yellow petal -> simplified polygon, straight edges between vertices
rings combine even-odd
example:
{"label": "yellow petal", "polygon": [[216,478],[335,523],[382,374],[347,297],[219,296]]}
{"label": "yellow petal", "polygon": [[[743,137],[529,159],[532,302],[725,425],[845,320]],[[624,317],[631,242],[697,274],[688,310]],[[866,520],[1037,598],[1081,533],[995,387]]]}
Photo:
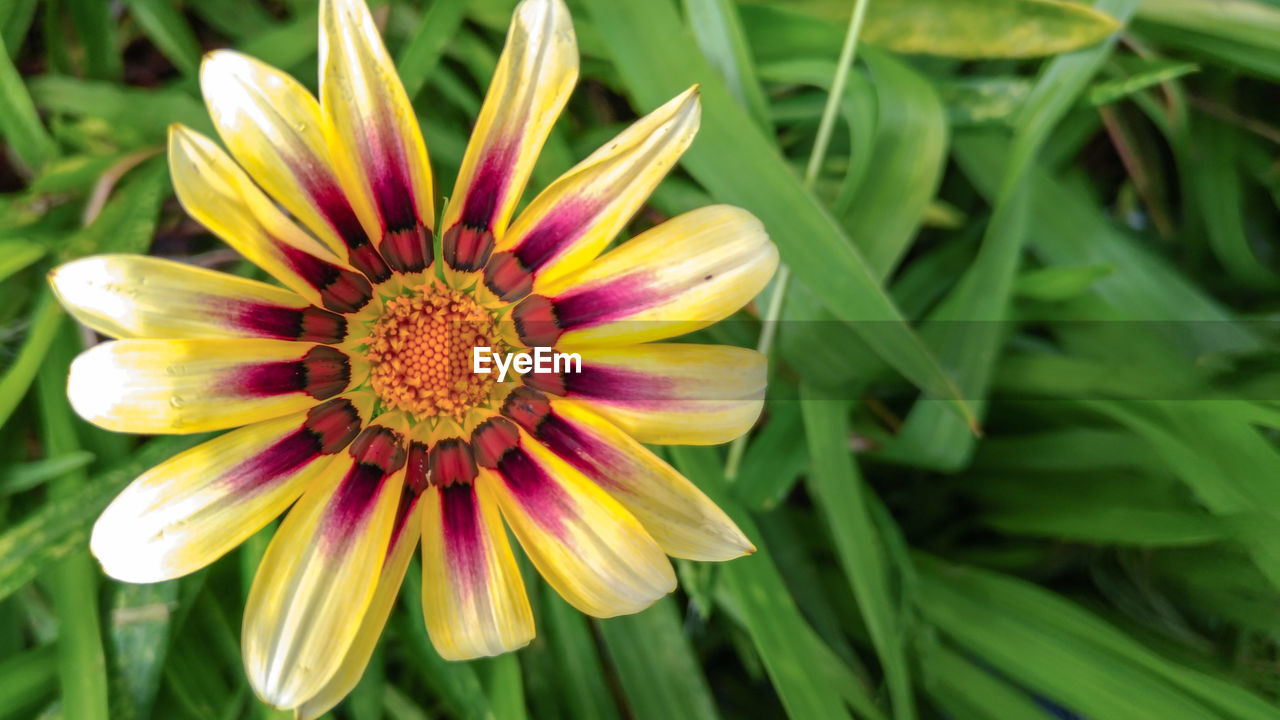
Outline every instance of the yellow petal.
{"label": "yellow petal", "polygon": [[767,377],[767,359],[755,350],[736,347],[677,343],[656,343],[631,346],[585,348],[575,352],[581,357],[581,367],[566,362],[559,373],[535,373],[524,376],[525,383],[545,392],[569,397],[598,412],[642,442],[654,444],[716,444],[731,441],[752,428],[762,409]]}
{"label": "yellow petal", "polygon": [[346,452],[336,457],[285,518],[263,556],[247,600],[242,631],[242,650],[248,678],[256,693],[269,705],[291,709],[314,697],[335,677],[361,626],[357,620],[368,612],[389,547],[403,483],[404,452],[401,437],[389,429],[374,424],[361,433]]}
{"label": "yellow petal", "polygon": [[549,284],[517,305],[512,314],[524,343],[531,346],[575,346],[640,343],[681,335],[717,322],[742,307],[761,291],[777,267],[778,254],[760,222],[744,210],[724,205],[702,208],[671,219],[603,255],[582,270]]}
{"label": "yellow petal", "polygon": [[230,432],[177,455],[136,478],[106,509],[95,524],[89,546],[109,576],[125,582],[150,583],[173,579],[202,568],[228,552],[284,511],[318,475],[332,454],[339,452],[354,438],[370,408],[360,406],[345,398],[335,398],[309,411],[259,423]]}
{"label": "yellow petal", "polygon": [[343,316],[315,307],[294,292],[252,280],[165,259],[136,255],[115,254],[86,257],[60,265],[48,277],[61,303],[80,321],[94,330],[116,338],[154,338],[259,337],[329,343],[340,343],[346,336],[347,322]]}
{"label": "yellow petal", "polygon": [[564,461],[584,474],[630,511],[667,554],[688,559],[717,561],[730,559],[753,551],[754,547],[728,516],[686,478],[612,423],[575,402],[559,398],[550,398],[527,388],[517,388],[505,401],[503,412]]}
{"label": "yellow petal", "polygon": [[366,668],[397,598],[406,571],[418,542],[420,529],[420,505],[417,498],[407,499],[403,494],[390,545],[371,601],[357,631],[356,637],[336,673],[317,694],[295,709],[298,720],[312,720],[320,717],[340,702],[358,683]]}
{"label": "yellow petal", "polygon": [[[566,601],[583,612],[598,617],[608,617],[640,611],[674,589],[677,579],[662,549],[628,511],[593,482],[509,422],[498,417],[477,429],[473,439],[482,468],[476,484],[482,498],[496,499],[505,519],[536,568]],[[500,453],[494,451],[503,445],[492,437],[496,433],[502,438],[518,437],[514,445],[507,443]]]}
{"label": "yellow petal", "polygon": [[321,103],[326,121],[326,135],[343,190],[358,204],[368,232],[391,267],[402,272],[417,272],[431,263],[434,256],[431,242],[434,217],[431,179],[427,151],[412,106],[363,0],[320,0],[320,29]]}
{"label": "yellow petal", "polygon": [[562,0],[525,0],[516,7],[504,49],[473,132],[455,186],[442,221],[444,257],[450,267],[465,272],[482,268],[497,238],[501,238],[524,189],[541,148],[571,92],[578,75],[577,45],[569,12]]}
{"label": "yellow petal", "polygon": [[213,141],[181,125],[173,125],[169,135],[169,160],[172,179],[177,196],[188,213],[251,261],[311,302],[337,312],[353,312],[364,306],[372,296],[369,281],[362,275],[349,269],[312,237],[292,223],[234,162]]}
{"label": "yellow petal", "polygon": [[427,628],[436,650],[447,660],[463,660],[495,655],[524,646],[534,638],[534,625],[530,605],[496,505],[491,497],[477,494],[474,485],[459,483],[443,487],[433,487],[424,492],[423,537],[423,605]]}
{"label": "yellow petal", "polygon": [[302,85],[288,75],[253,58],[231,50],[215,50],[205,56],[200,73],[201,88],[214,125],[234,158],[266,191],[313,232],[337,257],[347,257],[347,234],[362,241],[367,237],[356,215],[342,193],[327,154],[320,104]]}
{"label": "yellow petal", "polygon": [[693,140],[701,117],[696,86],[638,121],[560,178],[532,201],[497,244],[494,255],[484,272],[487,285],[507,302],[542,287],[579,268],[598,255],[632,218]]}
{"label": "yellow petal", "polygon": [[185,340],[119,340],[100,344],[80,354],[71,365],[67,391],[72,407],[86,420],[111,431],[150,434],[182,434],[229,428],[299,412],[349,389],[367,373],[363,360],[353,359],[330,346],[259,339],[229,341],[218,339]]}

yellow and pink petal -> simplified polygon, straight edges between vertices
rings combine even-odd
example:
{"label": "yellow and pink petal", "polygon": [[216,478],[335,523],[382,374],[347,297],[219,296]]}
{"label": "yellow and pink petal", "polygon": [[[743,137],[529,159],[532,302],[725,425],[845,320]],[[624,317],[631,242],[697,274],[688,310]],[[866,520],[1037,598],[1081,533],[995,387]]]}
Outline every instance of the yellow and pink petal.
{"label": "yellow and pink petal", "polygon": [[694,139],[701,117],[696,86],[644,117],[569,171],[534,199],[495,246],[496,251],[485,268],[485,284],[504,301],[512,302],[578,269],[597,256],[627,224]]}
{"label": "yellow and pink petal", "polygon": [[314,306],[295,293],[275,286],[166,259],[137,255],[113,254],[86,257],[62,264],[49,273],[49,280],[63,306],[80,322],[99,332],[117,338],[159,339],[163,338],[254,337],[336,344],[347,338],[346,317]]}
{"label": "yellow and pink petal", "polygon": [[175,191],[185,211],[255,264],[312,303],[338,313],[352,313],[364,307],[372,297],[372,288],[365,276],[349,268],[316,240],[295,225],[212,140],[179,125],[171,126],[169,138],[169,163]]}
{"label": "yellow and pink petal", "polygon": [[322,716],[341,701],[357,685],[367,666],[393,608],[409,564],[419,540],[421,506],[418,495],[404,491],[401,497],[389,546],[373,596],[357,631],[356,636],[337,671],[318,693],[294,709],[298,720],[313,720]]}
{"label": "yellow and pink petal", "polygon": [[480,113],[441,224],[444,261],[450,269],[464,273],[483,269],[497,240],[502,237],[529,178],[543,143],[568,99],[578,75],[577,43],[569,13],[562,0],[525,0],[516,7],[506,43]]}
{"label": "yellow and pink petal", "polygon": [[645,232],[595,260],[584,269],[549,284],[516,305],[511,315],[523,344],[531,346],[578,346],[640,343],[682,335],[724,319],[755,297],[773,276],[779,256],[760,222],[745,210],[723,205],[703,208],[681,215]]}
{"label": "yellow and pink petal", "polygon": [[433,233],[434,209],[428,155],[413,108],[363,0],[320,0],[320,89],[326,139],[343,189],[360,209],[368,236],[374,239],[381,255],[392,269],[402,272],[419,272],[434,260]]}
{"label": "yellow and pink petal", "polygon": [[581,367],[574,366],[571,371],[526,374],[523,379],[527,385],[547,393],[568,397],[599,413],[641,442],[656,444],[717,444],[729,441],[750,430],[762,410],[767,378],[767,359],[757,351],[740,347],[678,343],[652,343],[614,348],[598,347],[580,349]]}
{"label": "yellow and pink petal", "polygon": [[254,579],[246,605],[242,635],[242,648],[248,677],[257,695],[273,706],[291,709],[317,696],[337,674],[361,627],[353,618],[363,618],[369,610],[386,559],[399,508],[404,475],[405,453],[403,436],[376,421],[359,434],[344,453],[338,455],[290,511],[270,543]]}
{"label": "yellow and pink petal", "polygon": [[537,569],[567,602],[587,614],[603,618],[640,611],[674,589],[676,580],[667,556],[631,513],[598,486],[505,418],[493,418],[475,429],[471,444],[481,469],[475,485],[483,502],[496,502],[504,518]]}
{"label": "yellow and pink petal", "polygon": [[229,428],[299,412],[352,388],[368,373],[364,362],[330,346],[262,339],[241,340],[234,343],[210,338],[185,340],[122,340],[103,343],[84,351],[72,362],[67,391],[70,402],[81,417],[107,430],[145,434],[182,434]]}
{"label": "yellow and pink petal", "polygon": [[332,455],[342,451],[353,440],[371,411],[372,401],[339,396],[305,412],[258,423],[227,433],[173,457],[135,479],[104,511],[94,526],[89,546],[109,576],[124,582],[151,583],[177,578],[204,567],[244,541],[284,511],[318,475]]}
{"label": "yellow and pink petal", "polygon": [[[423,605],[427,628],[436,650],[447,660],[464,660],[494,655],[525,646],[534,637],[534,623],[526,592],[503,526],[499,510],[492,497],[479,495],[472,481],[458,482],[430,486],[423,495]],[[458,467],[463,445],[453,445],[448,452],[452,456],[438,461],[436,465]],[[470,475],[475,478],[474,464]]]}
{"label": "yellow and pink petal", "polygon": [[719,561],[731,559],[754,551],[754,547],[727,515],[686,478],[612,423],[573,401],[546,396],[523,386],[509,395],[502,412],[517,423],[531,436],[599,486],[631,512],[668,555],[694,560]]}

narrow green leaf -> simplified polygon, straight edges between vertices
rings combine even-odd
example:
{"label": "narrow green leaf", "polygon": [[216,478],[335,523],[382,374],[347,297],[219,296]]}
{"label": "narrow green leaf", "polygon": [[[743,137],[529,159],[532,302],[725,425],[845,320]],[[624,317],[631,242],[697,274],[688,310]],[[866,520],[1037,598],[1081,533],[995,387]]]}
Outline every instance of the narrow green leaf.
{"label": "narrow green leaf", "polygon": [[45,255],[47,249],[39,244],[21,240],[0,240],[0,282],[31,265]]}
{"label": "narrow green leaf", "polygon": [[16,357],[0,378],[0,427],[10,418],[29,389],[56,338],[65,314],[55,300],[52,291],[46,289],[41,294],[32,312],[29,326],[22,345]]}
{"label": "narrow green leaf", "polygon": [[950,565],[919,555],[921,609],[941,630],[1006,674],[1090,717],[1145,718],[1280,718],[1280,709],[1243,689],[1168,660],[1060,596],[1031,583],[985,571]]}
{"label": "narrow green leaf", "polygon": [[821,399],[809,386],[801,385],[801,407],[812,465],[808,484],[832,538],[835,551],[872,639],[886,676],[895,717],[910,718],[915,716],[914,696],[904,640],[910,634],[898,609],[904,603],[892,593],[895,580],[864,495],[867,490],[848,449],[848,407],[846,403]]}
{"label": "narrow green leaf", "polygon": [[106,80],[117,80],[123,75],[123,65],[121,53],[114,36],[114,32],[116,25],[111,16],[111,5],[100,0],[65,0],[69,8],[76,34],[85,49],[83,71],[87,77]]}
{"label": "narrow green leaf", "polygon": [[[742,206],[760,218],[779,247],[782,258],[800,281],[811,288],[831,312],[862,335],[869,346],[896,370],[933,397],[951,400],[946,404],[966,418],[973,418],[948,375],[904,320],[878,282],[870,267],[829,215],[803,187],[796,176],[732,98],[731,93],[687,37],[673,8],[663,3],[589,1],[585,2],[609,47],[626,85],[640,107],[655,107],[695,83],[703,83],[703,113],[699,140],[683,157],[683,165],[720,200]],[[829,282],[832,277],[842,278],[840,283]]]}
{"label": "narrow green leaf", "polygon": [[682,631],[678,608],[670,597],[665,597],[641,613],[598,621],[597,625],[604,639],[609,658],[616,669],[631,712],[637,720],[666,720],[677,717],[693,720],[712,720],[719,717],[710,690],[687,638]]}
{"label": "narrow green leaf", "polygon": [[738,525],[757,546],[757,553],[725,564],[721,569],[722,586],[731,597],[789,716],[798,720],[806,718],[840,718],[849,716],[840,699],[861,696],[861,701],[855,706],[864,717],[880,717],[879,712],[862,687],[855,682],[842,687],[831,675],[815,672],[810,665],[814,647],[806,638],[816,637],[796,607],[751,517],[727,496],[720,458],[708,448],[677,446],[669,449],[675,466],[713,499]]}
{"label": "narrow green leaf", "polygon": [[1110,104],[1131,96],[1140,91],[1156,85],[1166,83],[1199,71],[1199,66],[1193,63],[1169,60],[1154,60],[1146,63],[1140,68],[1120,78],[1099,83],[1093,86],[1089,93],[1089,100],[1092,105],[1099,106]]}
{"label": "narrow green leaf", "polygon": [[194,78],[198,71],[202,51],[200,45],[186,20],[175,6],[167,0],[126,0],[126,4],[137,22],[160,50],[182,73]]}
{"label": "narrow green leaf", "polygon": [[1058,302],[1073,299],[1089,291],[1096,282],[1115,273],[1115,267],[1107,265],[1085,265],[1083,266],[1052,266],[1024,272],[1018,276],[1014,284],[1014,292],[1021,297],[1044,302]]}
{"label": "narrow green leaf", "polygon": [[207,438],[203,435],[158,438],[147,443],[125,463],[93,478],[72,495],[49,502],[0,534],[0,599],[5,598],[35,578],[41,571],[73,552],[86,548],[90,528],[98,515],[124,486],[147,469]]}
{"label": "narrow green leaf", "polygon": [[451,38],[458,32],[465,15],[466,3],[461,0],[433,0],[410,39],[397,58],[397,68],[410,98],[417,96],[442,58]]}
{"label": "narrow green leaf", "polygon": [[688,23],[703,54],[717,69],[731,92],[764,132],[772,135],[773,127],[769,116],[767,100],[757,78],[754,63],[739,19],[736,5],[730,0],[683,0],[683,6]]}
{"label": "narrow green leaf", "polygon": [[[1101,41],[1120,27],[1114,18],[1087,6],[1063,0],[879,0],[868,7],[864,33],[866,42],[901,53],[938,55],[968,58],[1019,58],[1043,56],[1078,50]],[[788,0],[784,3],[745,8],[751,27],[761,33],[787,21],[786,15],[800,15],[803,19],[790,18],[792,23],[803,22],[818,55],[830,55],[830,47],[840,47],[829,28],[839,28],[848,22],[850,4],[839,0]],[[764,36],[754,37],[755,42],[767,46]],[[790,32],[798,37],[804,32],[797,27]]]}
{"label": "narrow green leaf", "polygon": [[57,682],[57,654],[55,645],[50,644],[15,654],[0,662],[0,705],[0,719],[5,720],[34,717],[33,705],[53,695]]}
{"label": "narrow green leaf", "polygon": [[618,711],[613,700],[603,666],[587,619],[559,597],[548,584],[538,583],[542,588],[539,606],[543,622],[541,633],[549,644],[558,670],[558,680],[562,689],[561,698],[567,716],[584,720],[617,720]]}
{"label": "narrow green leaf", "polygon": [[0,37],[0,108],[0,135],[23,163],[33,172],[38,171],[54,159],[58,151],[57,146],[41,122],[30,94],[4,46],[4,40]]}
{"label": "narrow green leaf", "polygon": [[[98,570],[86,547],[82,545],[49,569],[48,581],[59,626],[58,645],[58,661],[62,704],[67,716],[85,720],[108,720],[109,714],[106,666],[102,641],[97,592]],[[37,395],[42,425],[45,456],[54,457],[79,452],[71,410],[65,399],[66,376],[78,339],[72,324],[65,320],[60,325],[61,343],[55,343],[46,362],[42,364],[37,377]],[[51,480],[49,495],[55,501],[77,497],[86,486],[87,476],[81,469]]]}
{"label": "narrow green leaf", "polygon": [[93,461],[95,456],[87,450],[54,458],[49,458],[23,463],[16,463],[0,469],[0,497],[26,491],[38,486],[53,478],[85,467]]}
{"label": "narrow green leaf", "polygon": [[[125,706],[129,717],[144,720],[150,717],[160,683],[168,648],[171,616],[178,596],[178,582],[171,581],[147,585],[116,584],[108,631],[120,682],[125,690],[125,697],[112,699],[116,709]],[[119,717],[122,713],[118,709],[113,715]]]}

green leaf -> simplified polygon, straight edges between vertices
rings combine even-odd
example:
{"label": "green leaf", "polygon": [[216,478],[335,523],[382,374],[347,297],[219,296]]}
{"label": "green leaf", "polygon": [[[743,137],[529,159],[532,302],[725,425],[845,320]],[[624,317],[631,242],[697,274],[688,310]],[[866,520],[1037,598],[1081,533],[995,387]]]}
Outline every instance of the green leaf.
{"label": "green leaf", "polygon": [[1271,3],[1252,0],[1220,0],[1207,4],[1198,0],[1143,0],[1137,16],[1137,28],[1154,39],[1186,50],[1215,62],[1228,64],[1273,80],[1280,79],[1280,8]]}
{"label": "green leaf", "polygon": [[208,436],[173,436],[152,440],[120,466],[94,477],[67,497],[49,501],[21,521],[7,528],[0,536],[0,600],[35,579],[41,571],[69,554],[86,548],[90,528],[98,515],[125,485],[146,470],[179,452],[197,444]]}
{"label": "green leaf", "polygon": [[126,0],[126,4],[134,18],[159,49],[183,73],[194,78],[198,71],[202,52],[201,47],[186,20],[175,6],[167,0]]}
{"label": "green leaf", "polygon": [[0,718],[5,720],[34,717],[33,706],[51,696],[57,685],[57,656],[55,645],[50,644],[12,655],[0,662],[0,677],[3,681],[0,685]]}
{"label": "green leaf", "polygon": [[0,240],[0,282],[31,265],[44,256],[47,251],[42,245],[22,240]]}
{"label": "green leaf", "polygon": [[603,636],[609,657],[618,674],[630,711],[637,720],[666,720],[677,717],[693,720],[713,720],[719,717],[710,691],[687,638],[682,630],[679,613],[675,602],[667,596],[642,613],[598,621],[597,626]]}
{"label": "green leaf", "polygon": [[1115,273],[1115,267],[1107,265],[1086,265],[1084,266],[1053,266],[1028,271],[1019,275],[1014,284],[1014,292],[1021,297],[1044,302],[1056,302],[1069,300],[1084,294],[1098,281]]}
{"label": "green leaf", "polygon": [[865,498],[867,490],[848,449],[848,408],[845,403],[819,399],[810,387],[801,385],[801,405],[812,464],[809,486],[832,538],[835,551],[872,639],[886,676],[895,717],[910,718],[915,716],[912,682],[903,638],[909,635],[905,620],[898,610],[903,604],[890,588],[901,585],[894,576]]}
{"label": "green leaf", "polygon": [[[124,704],[128,709],[127,716],[141,720],[149,718],[159,687],[167,653],[172,612],[178,596],[178,582],[170,581],[146,585],[116,584],[108,631],[120,682],[125,690],[124,698],[114,698],[114,704],[118,707]],[[113,714],[118,717],[122,713],[118,710]]]}
{"label": "green leaf", "polygon": [[610,689],[592,631],[586,618],[563,600],[546,583],[538,583],[543,589],[538,607],[542,614],[542,634],[550,646],[562,692],[560,699],[568,716],[585,720],[616,720],[618,712],[610,693]]}
{"label": "green leaf", "polygon": [[920,609],[950,637],[1010,677],[1086,716],[1102,718],[1267,718],[1280,718],[1280,710],[1261,698],[1204,673],[1187,668],[1160,656],[1110,625],[1054,593],[1027,582],[976,569],[951,565],[919,556]]}
{"label": "green leaf", "polygon": [[[800,614],[752,519],[739,505],[727,497],[719,456],[706,448],[678,446],[669,449],[675,466],[718,504],[757,546],[757,553],[725,564],[721,571],[722,586],[733,601],[790,718],[838,718],[849,716],[841,703],[841,697],[864,717],[879,718],[883,716],[858,682],[850,676],[846,678],[826,672],[816,672],[810,661],[815,657],[815,643],[833,657]],[[840,665],[837,659],[832,668]]]}
{"label": "green leaf", "polygon": [[56,145],[41,122],[30,94],[4,46],[4,40],[0,37],[0,107],[4,108],[0,113],[0,135],[26,167],[33,171],[39,171],[56,157],[58,150]]}
{"label": "green leaf", "polygon": [[[901,53],[938,55],[967,58],[1026,58],[1069,52],[1096,44],[1118,29],[1119,24],[1113,17],[1084,5],[1062,0],[877,0],[868,6],[863,35],[867,42]],[[850,3],[836,0],[787,0],[764,9],[752,7],[754,24],[765,33],[769,24],[779,22],[777,15],[804,13],[814,22],[826,23],[832,29],[846,25],[852,8]],[[827,55],[833,38],[830,31],[820,31],[815,25],[810,32],[818,38],[817,54]]]}
{"label": "green leaf", "polygon": [[[948,406],[966,418],[973,418],[950,378],[908,325],[881,286],[871,268],[830,216],[804,188],[769,140],[760,134],[700,53],[694,48],[673,9],[664,3],[588,1],[584,2],[608,43],[618,69],[639,107],[655,107],[695,83],[702,83],[702,123],[698,140],[684,156],[682,165],[720,200],[747,208],[764,223],[796,278],[811,288],[829,310],[860,333],[869,346],[891,366],[931,396],[949,400]],[[842,278],[840,283],[829,282],[832,277]]]}
{"label": "green leaf", "polygon": [[397,60],[397,69],[410,98],[417,96],[442,58],[451,38],[458,32],[465,15],[466,3],[461,0],[435,0],[423,15],[408,44],[403,48]]}
{"label": "green leaf", "polygon": [[769,117],[767,101],[757,79],[754,63],[748,47],[735,4],[730,0],[682,0],[688,24],[703,54],[719,71],[727,86],[743,108],[749,112],[759,127],[766,133],[772,133],[773,127]]}

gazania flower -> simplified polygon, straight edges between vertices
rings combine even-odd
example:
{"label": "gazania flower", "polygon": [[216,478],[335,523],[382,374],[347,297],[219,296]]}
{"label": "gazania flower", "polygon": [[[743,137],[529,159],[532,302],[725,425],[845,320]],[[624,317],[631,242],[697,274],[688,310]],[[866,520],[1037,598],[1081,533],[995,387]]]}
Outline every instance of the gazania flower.
{"label": "gazania flower", "polygon": [[[742,210],[718,205],[679,216],[605,251],[692,140],[700,115],[694,88],[638,121],[514,213],[538,152],[577,79],[574,31],[562,0],[521,2],[447,208],[437,226],[427,153],[412,107],[361,0],[321,0],[320,99],[282,72],[234,52],[212,52],[201,71],[203,93],[228,155],[213,141],[181,126],[171,131],[169,156],[176,193],[189,213],[284,287],[150,257],[103,254],[56,268],[50,279],[63,303],[85,325],[118,339],[84,351],[72,365],[67,394],[78,413],[105,429],[139,433],[186,433],[237,428],[154,467],[129,486],[98,519],[90,545],[110,576],[133,583],[173,579],[209,564],[289,509],[265,553],[247,601],[241,642],[248,676],[263,700],[313,718],[341,700],[362,674],[420,539],[425,623],[442,657],[463,660],[520,648],[535,635],[530,607],[504,524],[548,583],[580,611],[600,617],[640,611],[676,586],[668,556],[721,561],[752,551],[749,541],[707,497],[640,443],[722,443],[746,431],[761,411],[765,358],[740,348],[657,342],[724,319],[758,293],[776,268],[777,254],[758,221]],[[566,363],[523,375],[473,372],[477,346],[503,356],[540,347],[566,353]]]}

